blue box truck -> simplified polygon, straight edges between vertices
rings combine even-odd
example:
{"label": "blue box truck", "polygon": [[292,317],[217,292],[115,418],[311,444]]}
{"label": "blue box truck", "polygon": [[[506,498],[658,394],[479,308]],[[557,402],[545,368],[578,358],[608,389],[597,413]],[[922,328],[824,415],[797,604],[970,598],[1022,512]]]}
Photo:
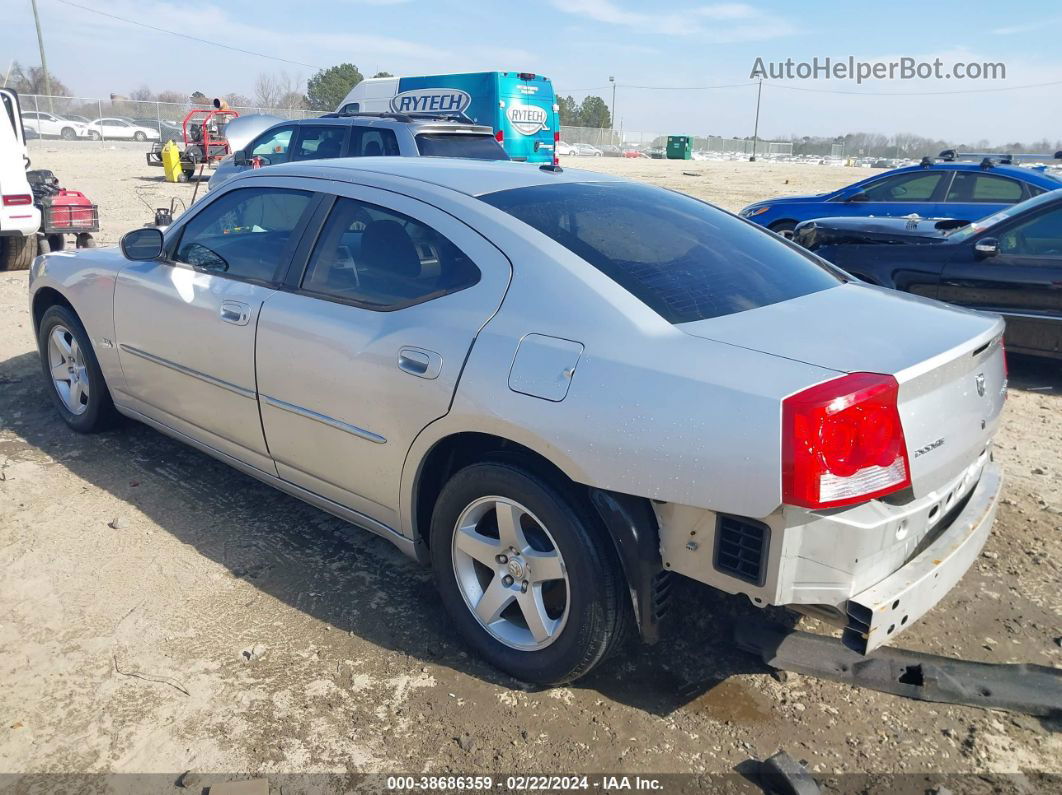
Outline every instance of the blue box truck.
{"label": "blue box truck", "polygon": [[525,72],[479,72],[474,73],[365,79],[353,88],[337,109],[341,113],[388,112],[410,114],[463,114],[476,123],[493,128],[497,139],[514,161],[554,163],[556,144],[559,139],[559,116],[552,83],[547,77]]}

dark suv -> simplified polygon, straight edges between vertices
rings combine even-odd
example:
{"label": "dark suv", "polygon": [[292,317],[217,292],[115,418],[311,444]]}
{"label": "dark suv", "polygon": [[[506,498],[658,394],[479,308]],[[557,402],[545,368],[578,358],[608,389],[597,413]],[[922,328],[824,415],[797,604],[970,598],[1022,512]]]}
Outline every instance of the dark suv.
{"label": "dark suv", "polygon": [[258,135],[242,149],[222,161],[210,179],[209,188],[214,188],[246,169],[294,161],[347,157],[378,156],[411,156],[450,157],[489,160],[510,160],[509,156],[495,138],[492,128],[475,124],[467,117],[450,115],[380,113],[353,113],[349,114],[329,114],[316,118],[278,122]]}

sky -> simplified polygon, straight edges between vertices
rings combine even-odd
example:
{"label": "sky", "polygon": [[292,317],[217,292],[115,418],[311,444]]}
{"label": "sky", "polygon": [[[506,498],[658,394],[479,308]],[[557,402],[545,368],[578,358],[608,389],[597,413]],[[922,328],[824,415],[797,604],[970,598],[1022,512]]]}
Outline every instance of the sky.
{"label": "sky", "polygon": [[[609,76],[615,76],[615,123],[628,131],[746,136],[754,130],[757,88],[749,76],[756,62],[810,61],[813,57],[885,63],[905,57],[927,62],[940,58],[948,72],[956,62],[1005,64],[1005,78],[888,80],[766,79],[763,87],[759,123],[760,137],[843,134],[847,132],[912,133],[959,142],[986,140],[993,144],[1062,138],[1062,5],[1055,0],[1014,0],[1002,6],[974,8],[972,2],[895,0],[887,4],[759,1],[702,3],[695,0],[544,0],[524,4],[494,0],[306,0],[298,4],[274,0],[37,0],[50,70],[77,94],[92,97],[127,93],[141,86],[218,95],[233,92],[251,96],[258,74],[284,72],[303,81],[320,68],[351,61],[367,76],[380,69],[399,75],[498,70],[530,71],[551,77],[558,94],[598,94],[613,104]],[[12,61],[39,64],[30,0],[0,0],[0,71]],[[181,38],[165,31],[181,32],[222,43],[233,50]],[[154,25],[156,31],[77,7]]]}

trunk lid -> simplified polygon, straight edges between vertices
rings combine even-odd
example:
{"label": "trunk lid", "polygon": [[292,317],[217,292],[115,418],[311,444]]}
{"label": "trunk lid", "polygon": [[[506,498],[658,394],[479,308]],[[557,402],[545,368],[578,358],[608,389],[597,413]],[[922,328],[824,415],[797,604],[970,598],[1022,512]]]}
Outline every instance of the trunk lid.
{"label": "trunk lid", "polygon": [[875,287],[851,283],[752,310],[676,326],[689,334],[842,372],[870,372],[894,375],[899,385],[899,411],[906,439],[914,494],[917,498],[940,487],[962,472],[978,456],[995,434],[1004,400],[1006,383],[1002,347],[1003,320],[999,317],[945,305],[919,297]]}

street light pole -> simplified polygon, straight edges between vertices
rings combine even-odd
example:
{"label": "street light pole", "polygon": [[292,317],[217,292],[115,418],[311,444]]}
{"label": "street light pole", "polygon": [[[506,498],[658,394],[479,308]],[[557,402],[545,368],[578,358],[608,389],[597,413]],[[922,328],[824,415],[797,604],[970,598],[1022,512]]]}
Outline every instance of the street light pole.
{"label": "street light pole", "polygon": [[755,161],[758,135],[758,124],[760,112],[760,104],[762,89],[762,79],[758,81],[757,98],[754,129],[752,155],[749,161]]}
{"label": "street light pole", "polygon": [[45,91],[49,98],[49,106],[51,111],[54,112],[53,100],[51,98],[52,90],[51,92],[50,76],[47,65],[39,15],[36,0],[31,0],[31,4],[34,17],[41,61],[41,65],[43,73]]}
{"label": "street light pole", "polygon": [[615,127],[615,106],[616,88],[615,77],[610,75],[609,80],[612,86],[612,101],[610,111],[610,142],[615,145],[615,139],[614,135]]}

